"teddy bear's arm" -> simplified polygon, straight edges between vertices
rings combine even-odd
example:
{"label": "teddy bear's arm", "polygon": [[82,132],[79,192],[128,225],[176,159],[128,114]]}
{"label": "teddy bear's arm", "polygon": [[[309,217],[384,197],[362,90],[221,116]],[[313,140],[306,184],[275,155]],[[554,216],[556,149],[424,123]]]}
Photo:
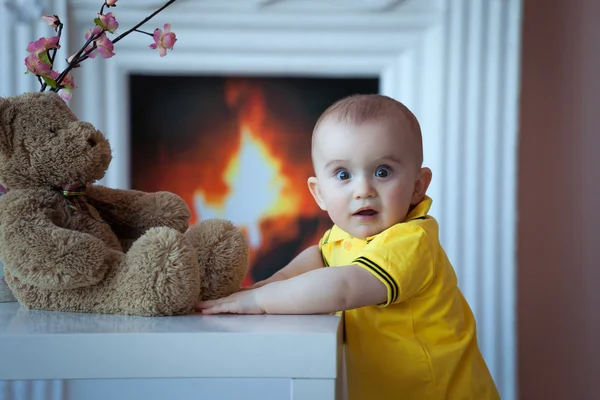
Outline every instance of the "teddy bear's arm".
{"label": "teddy bear's arm", "polygon": [[[55,225],[48,216],[48,214],[15,193],[15,196],[10,196],[14,201],[4,201],[0,210],[0,255],[10,273],[24,283],[48,289],[69,289],[97,284],[105,275],[109,265],[106,258],[114,256],[103,241],[87,233],[65,229]],[[16,211],[26,209],[27,213]]]}
{"label": "teddy bear's arm", "polygon": [[142,232],[154,227],[169,227],[184,233],[188,228],[191,215],[187,205],[181,197],[169,192],[161,192],[151,193],[133,190],[115,189],[94,185],[89,187],[87,192],[89,197],[111,205],[111,212],[130,226],[137,228]]}

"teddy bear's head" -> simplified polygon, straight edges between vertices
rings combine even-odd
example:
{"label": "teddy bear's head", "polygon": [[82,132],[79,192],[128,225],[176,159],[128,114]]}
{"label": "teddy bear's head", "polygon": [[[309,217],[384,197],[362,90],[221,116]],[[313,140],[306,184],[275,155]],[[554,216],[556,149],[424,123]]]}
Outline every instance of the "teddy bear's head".
{"label": "teddy bear's head", "polygon": [[53,92],[27,93],[17,96],[0,98],[0,184],[10,189],[53,188],[76,182],[87,184],[95,181],[103,177],[112,159],[110,145],[102,133],[93,127],[90,123],[79,121],[59,95]]}

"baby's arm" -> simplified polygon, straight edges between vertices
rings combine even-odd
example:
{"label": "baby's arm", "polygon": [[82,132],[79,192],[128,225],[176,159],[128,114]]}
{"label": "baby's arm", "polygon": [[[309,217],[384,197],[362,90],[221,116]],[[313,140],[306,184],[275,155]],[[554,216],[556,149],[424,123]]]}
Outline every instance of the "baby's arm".
{"label": "baby's arm", "polygon": [[253,289],[261,287],[269,283],[285,280],[302,274],[309,271],[319,268],[324,267],[324,264],[317,244],[306,249],[293,259],[291,262],[268,278],[258,282],[249,287],[243,289]]}
{"label": "baby's arm", "polygon": [[319,268],[285,280],[271,283],[256,289],[239,292],[225,298],[198,303],[196,308],[206,314],[223,313],[250,314],[310,314],[329,313],[383,303],[387,300],[387,287],[372,274],[359,266],[350,265],[342,267]]}

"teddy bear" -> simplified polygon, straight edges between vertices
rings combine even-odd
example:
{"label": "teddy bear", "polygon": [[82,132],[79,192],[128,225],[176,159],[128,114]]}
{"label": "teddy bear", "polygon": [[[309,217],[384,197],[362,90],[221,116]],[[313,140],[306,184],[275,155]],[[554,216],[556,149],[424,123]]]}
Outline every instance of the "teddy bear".
{"label": "teddy bear", "polygon": [[0,185],[5,193],[0,197],[0,256],[5,268],[5,279],[13,294],[22,305],[29,309],[148,316],[163,316],[192,313],[194,302],[222,297],[239,290],[248,268],[248,244],[242,230],[226,219],[208,219],[189,227],[191,212],[183,199],[171,192],[148,193],[143,191],[114,189],[94,184],[104,176],[112,158],[111,147],[105,136],[90,123],[79,120],[62,98],[52,91],[0,98]]}

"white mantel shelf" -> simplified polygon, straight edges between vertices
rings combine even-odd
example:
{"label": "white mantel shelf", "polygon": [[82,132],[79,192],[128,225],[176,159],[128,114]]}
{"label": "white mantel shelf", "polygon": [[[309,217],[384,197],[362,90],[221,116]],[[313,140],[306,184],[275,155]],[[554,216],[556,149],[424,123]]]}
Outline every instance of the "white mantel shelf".
{"label": "white mantel shelf", "polygon": [[[192,315],[154,318],[113,315],[69,313],[29,310],[16,303],[0,303],[0,380],[97,380],[199,378],[203,379],[226,378],[227,382],[240,378],[262,379],[315,380],[320,383],[329,382],[327,391],[331,393],[339,374],[341,345],[341,322],[339,317],[331,315],[287,316],[262,315],[250,316],[219,315],[213,316]],[[324,399],[335,397],[319,396]]]}

